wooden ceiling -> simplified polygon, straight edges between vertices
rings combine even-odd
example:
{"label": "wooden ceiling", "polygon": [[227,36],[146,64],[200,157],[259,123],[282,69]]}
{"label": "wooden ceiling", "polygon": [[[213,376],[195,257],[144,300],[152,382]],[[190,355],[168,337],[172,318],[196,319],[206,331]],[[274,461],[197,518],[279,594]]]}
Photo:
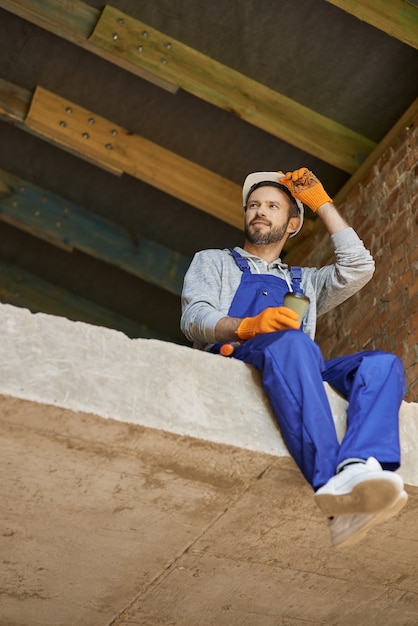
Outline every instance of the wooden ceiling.
{"label": "wooden ceiling", "polygon": [[[132,337],[152,337],[184,343],[178,327],[182,279],[193,253],[202,248],[242,244],[241,184],[247,173],[254,170],[289,169],[305,165],[315,170],[338,205],[375,162],[400,127],[408,124],[417,108],[418,44],[418,3],[412,0],[363,1],[289,0],[212,1],[192,0],[115,0],[111,5],[73,0],[0,0],[0,301],[119,329]],[[314,228],[314,217],[309,215],[303,232],[289,244],[293,257]]]}

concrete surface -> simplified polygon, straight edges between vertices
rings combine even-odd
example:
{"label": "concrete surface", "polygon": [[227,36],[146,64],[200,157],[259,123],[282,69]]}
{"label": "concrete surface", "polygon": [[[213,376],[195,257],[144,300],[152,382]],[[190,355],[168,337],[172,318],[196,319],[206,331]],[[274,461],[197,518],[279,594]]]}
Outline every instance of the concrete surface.
{"label": "concrete surface", "polygon": [[[268,427],[270,418],[256,376],[247,366],[219,358],[215,369],[212,357],[186,348],[128,340],[121,334],[1,305],[2,351],[0,361],[1,530],[0,619],[1,626],[342,626],[418,626],[418,487],[408,485],[410,500],[399,516],[372,530],[363,542],[349,549],[331,549],[326,521],[314,504],[311,490],[278,440],[278,429]],[[417,461],[416,404],[404,407],[404,449],[411,466],[406,473],[413,478]],[[199,387],[203,383],[217,387],[223,401],[217,404]],[[236,446],[218,439],[233,438],[234,426],[238,437]],[[195,421],[200,423],[200,433],[186,434]],[[189,402],[185,397],[186,383],[193,387]],[[99,414],[100,403],[109,407],[106,415]],[[228,397],[222,393],[227,385],[233,390]],[[255,436],[257,450],[249,448]]]}
{"label": "concrete surface", "polygon": [[[132,340],[120,332],[42,314],[33,315],[27,310],[0,304],[1,351],[0,366],[0,394],[94,414],[100,416],[260,452],[281,456],[288,454],[261,386],[258,372],[241,362],[193,350],[187,347],[155,340]],[[400,413],[400,433],[403,456],[401,474],[407,483],[418,486],[418,404],[403,402]],[[339,435],[344,434],[346,401],[325,384]]]}

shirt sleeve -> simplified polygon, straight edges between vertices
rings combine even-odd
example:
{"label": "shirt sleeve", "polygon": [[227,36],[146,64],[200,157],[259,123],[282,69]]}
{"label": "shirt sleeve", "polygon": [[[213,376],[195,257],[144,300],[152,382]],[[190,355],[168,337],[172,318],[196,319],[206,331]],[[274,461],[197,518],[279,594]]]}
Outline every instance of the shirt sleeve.
{"label": "shirt sleeve", "polygon": [[215,333],[215,327],[219,320],[226,315],[226,311],[221,310],[220,299],[222,288],[222,259],[218,251],[205,250],[195,255],[185,276],[181,299],[182,311],[180,326],[185,336],[191,341],[203,344],[216,342]]}
{"label": "shirt sleeve", "polygon": [[352,296],[371,280],[375,267],[372,255],[366,248],[354,230],[350,227],[331,235],[336,260],[334,264],[320,268],[314,274],[314,285],[317,298],[317,315],[322,315],[340,304]]}

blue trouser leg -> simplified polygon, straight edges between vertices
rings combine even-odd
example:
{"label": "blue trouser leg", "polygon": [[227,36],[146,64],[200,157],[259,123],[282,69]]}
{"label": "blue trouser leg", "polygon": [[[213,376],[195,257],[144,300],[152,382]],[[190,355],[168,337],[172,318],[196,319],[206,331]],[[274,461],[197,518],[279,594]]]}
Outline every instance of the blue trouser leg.
{"label": "blue trouser leg", "polygon": [[292,456],[309,483],[316,489],[328,481],[331,476],[335,474],[339,445],[333,419],[321,374],[324,364],[319,348],[307,335],[300,331],[287,330],[258,336],[242,344],[234,353],[234,357],[252,365],[261,371],[264,388],[280,427],[283,438]]}
{"label": "blue trouser leg", "polygon": [[400,464],[400,454],[398,420],[399,408],[405,393],[405,381],[403,367],[399,358],[392,354],[379,351],[367,351],[326,361],[323,379],[347,398],[349,404],[347,414],[347,432],[342,442],[337,459],[337,464],[350,457],[366,459],[370,456],[375,456],[385,469],[396,470]]}
{"label": "blue trouser leg", "polygon": [[[315,489],[326,483],[335,472],[338,464],[349,458],[364,458],[374,456],[380,461],[385,469],[396,470],[400,463],[398,419],[399,408],[405,392],[405,382],[402,364],[399,358],[394,355],[377,351],[364,352],[337,358],[324,363],[318,346],[302,332],[288,330],[259,336],[242,344],[234,353],[235,357],[261,370],[264,388],[280,427],[283,438],[292,456],[306,478]],[[346,397],[349,403],[347,415],[347,431],[340,446],[338,442],[329,403],[323,384],[324,380]]]}

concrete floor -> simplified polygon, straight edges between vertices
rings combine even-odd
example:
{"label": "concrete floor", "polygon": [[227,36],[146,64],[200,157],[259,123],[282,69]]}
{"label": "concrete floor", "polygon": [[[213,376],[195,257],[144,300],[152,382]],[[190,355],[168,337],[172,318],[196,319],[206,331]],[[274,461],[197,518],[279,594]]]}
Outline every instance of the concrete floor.
{"label": "concrete floor", "polygon": [[2,395],[0,399],[0,451],[2,505],[0,547],[2,566],[0,576],[0,622],[2,626],[335,626],[418,626],[418,487],[407,487],[411,498],[399,516],[372,530],[363,542],[354,547],[336,550],[330,547],[326,522],[314,504],[311,490],[289,457],[280,457],[209,442]]}

